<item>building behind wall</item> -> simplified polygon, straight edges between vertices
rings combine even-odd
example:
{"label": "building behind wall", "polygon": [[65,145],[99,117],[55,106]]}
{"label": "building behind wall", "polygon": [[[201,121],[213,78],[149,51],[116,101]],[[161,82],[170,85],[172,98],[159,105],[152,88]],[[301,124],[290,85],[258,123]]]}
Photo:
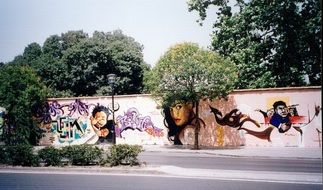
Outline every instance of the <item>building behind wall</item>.
{"label": "building behind wall", "polygon": [[[283,88],[248,90],[238,90],[234,91],[229,95],[227,100],[201,101],[199,111],[200,118],[205,124],[200,131],[200,145],[210,147],[228,146],[232,147],[243,146],[252,146],[269,147],[273,146],[282,147],[316,147],[321,146],[322,137],[321,98],[321,87],[299,87],[295,88]],[[59,145],[92,143],[111,143],[111,133],[105,137],[97,138],[91,129],[91,118],[94,107],[98,104],[107,107],[111,107],[111,96],[101,96],[99,97],[89,97],[67,98],[48,99],[48,113],[44,113],[44,122],[41,126],[46,132],[44,137],[40,140],[40,145]],[[161,110],[150,95],[126,95],[124,96],[115,96],[116,108],[120,108],[115,112],[116,130],[116,143],[170,145],[174,142],[168,140],[168,129],[165,125],[165,120]],[[289,116],[291,124],[290,130],[280,133],[277,128],[270,125],[270,117],[273,110],[273,104],[278,101],[285,102],[290,114]],[[110,113],[108,120],[112,121],[112,116]],[[188,141],[185,143],[193,143]]]}

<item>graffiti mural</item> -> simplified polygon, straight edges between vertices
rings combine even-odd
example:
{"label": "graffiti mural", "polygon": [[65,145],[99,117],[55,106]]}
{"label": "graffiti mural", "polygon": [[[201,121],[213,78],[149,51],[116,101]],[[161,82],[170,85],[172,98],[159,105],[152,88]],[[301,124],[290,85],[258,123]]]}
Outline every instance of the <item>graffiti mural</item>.
{"label": "graffiti mural", "polygon": [[[52,144],[61,145],[86,144],[105,143],[111,143],[113,137],[111,131],[113,126],[112,115],[110,109],[97,103],[86,103],[78,99],[77,99],[67,103],[61,103],[55,100],[47,102],[39,112],[38,115],[38,121],[43,124],[40,126],[51,136],[47,138]],[[164,136],[163,129],[157,128],[152,121],[150,116],[141,116],[136,108],[130,108],[125,112],[123,116],[119,115],[116,119],[116,137],[122,138],[122,133],[129,129],[143,132],[152,137],[160,137]]]}
{"label": "graffiti mural", "polygon": [[77,118],[79,119],[72,118],[68,116],[58,116],[56,120],[53,120],[51,126],[52,126],[51,131],[53,135],[52,141],[57,143],[54,144],[82,144],[86,143],[89,144],[93,144],[98,140],[98,136],[95,134],[93,130],[87,126],[87,119],[85,118]]}
{"label": "graffiti mural", "polygon": [[[321,104],[321,89],[317,87],[305,88],[289,88],[236,91],[226,99],[204,100],[199,101],[199,118],[196,118],[196,107],[193,102],[178,100],[168,107],[160,107],[151,96],[147,95],[116,96],[116,100],[121,108],[115,112],[115,131],[117,143],[141,144],[178,145],[194,145],[196,136],[195,131],[199,131],[197,136],[200,147],[229,147],[252,146],[268,147],[273,146],[283,147],[287,146],[298,147],[314,147],[321,146],[322,136],[322,128]],[[79,144],[111,143],[113,138],[113,124],[111,111],[108,106],[111,101],[110,97],[85,97],[81,99],[67,98],[49,100],[38,113],[38,120],[46,133],[46,138],[42,138],[43,145],[54,144],[54,145]]]}
{"label": "graffiti mural", "polygon": [[[163,110],[164,116],[164,123],[165,125],[168,129],[168,139],[173,142],[176,145],[190,144],[194,144],[195,134],[195,126],[196,128],[198,124],[200,128],[204,128],[205,124],[203,120],[199,118],[196,120],[195,114],[193,110],[194,106],[195,105],[191,102],[181,101],[176,101],[172,106]],[[202,136],[197,137],[202,139]]]}
{"label": "graffiti mural", "polygon": [[122,137],[122,133],[127,130],[137,130],[141,132],[145,132],[154,137],[161,137],[165,134],[163,134],[163,129],[158,128],[154,125],[149,116],[140,117],[139,111],[135,108],[129,108],[124,114],[123,116],[119,115],[116,119],[117,124],[118,128],[116,128],[116,131],[117,137]]}
{"label": "graffiti mural", "polygon": [[[99,105],[91,104],[87,104],[78,99],[77,99],[70,103],[61,104],[57,101],[47,102],[39,112],[38,115],[38,121],[42,123],[42,128],[48,133],[50,133],[49,141],[53,144],[62,145],[67,144],[71,145],[76,144],[92,144],[96,143],[103,133],[101,133],[100,128],[103,127],[101,117],[98,123],[95,118],[98,111],[98,108],[103,109]],[[90,117],[90,108],[94,107],[92,115]],[[107,116],[105,119],[107,120]]]}
{"label": "graffiti mural", "polygon": [[[257,108],[252,115],[259,113],[263,116],[263,120],[254,119],[250,114],[243,113],[237,107],[226,113],[221,112],[218,108],[209,104],[208,107],[203,107],[201,112],[205,113],[205,109],[209,109],[208,111],[213,117],[213,121],[208,119],[208,123],[206,124],[203,119],[199,118],[200,125],[201,127],[198,135],[199,141],[202,145],[209,146],[225,146],[226,142],[229,141],[234,142],[238,136],[242,137],[246,134],[268,142],[272,142],[272,134],[274,130],[278,132],[278,134],[286,134],[282,137],[291,136],[299,136],[302,142],[304,130],[315,117],[318,116],[321,108],[319,106],[315,106],[315,115],[311,118],[304,115],[300,115],[297,108],[298,104],[287,105],[286,101],[280,100],[275,100],[271,107],[265,111]],[[196,123],[193,103],[188,102],[178,101],[170,107],[163,110],[164,116],[164,123],[168,130],[168,139],[176,145],[189,144],[194,144],[194,139]],[[237,142],[233,143],[234,145],[243,144],[243,139],[237,139]],[[291,129],[297,132],[298,134],[290,133]],[[231,130],[225,130],[226,127],[233,129]],[[205,118],[209,114],[202,114]],[[233,130],[238,132],[236,136]]]}
{"label": "graffiti mural", "polygon": [[[242,113],[239,109],[234,109],[228,113],[224,115],[217,109],[211,106],[210,107],[211,111],[214,115],[217,123],[222,126],[226,126],[240,130],[244,131],[248,134],[257,137],[257,138],[271,142],[271,136],[272,132],[276,129],[280,133],[285,133],[292,129],[296,130],[299,134],[302,140],[303,133],[303,129],[319,114],[321,109],[319,106],[315,106],[315,112],[314,116],[310,119],[305,116],[299,115],[297,109],[298,104],[294,104],[289,106],[282,100],[277,100],[279,101],[275,101],[272,107],[266,111],[260,109],[256,109],[255,111],[261,113],[264,119],[264,122],[259,122],[251,118],[247,115]],[[252,130],[246,127],[243,127],[244,123],[248,121],[252,123],[259,128],[264,130],[258,131]]]}
{"label": "graffiti mural", "polygon": [[256,121],[252,119],[247,115],[246,114],[242,114],[238,109],[234,109],[228,113],[223,116],[221,112],[217,109],[210,106],[211,112],[214,114],[216,122],[221,125],[224,126],[226,125],[233,128],[238,128],[236,129],[240,130],[243,124],[248,121],[253,123],[254,124],[258,127],[260,127],[260,124]]}

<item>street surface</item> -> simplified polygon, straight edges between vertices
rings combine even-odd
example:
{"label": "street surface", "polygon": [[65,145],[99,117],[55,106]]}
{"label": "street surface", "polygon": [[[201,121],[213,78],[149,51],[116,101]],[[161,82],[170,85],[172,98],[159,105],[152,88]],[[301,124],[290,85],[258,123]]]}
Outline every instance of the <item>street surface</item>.
{"label": "street surface", "polygon": [[226,190],[230,189],[249,190],[257,190],[261,189],[270,190],[321,190],[323,185],[317,184],[308,184],[286,183],[282,182],[280,183],[274,182],[231,180],[224,180],[181,177],[153,175],[130,175],[122,174],[124,175],[102,174],[93,174],[85,173],[81,174],[73,173],[0,173],[0,190],[56,190],[60,189],[69,190],[166,190],[178,189],[193,190]]}
{"label": "street surface", "polygon": [[161,147],[146,147],[147,151],[142,152],[139,156],[140,161],[144,164],[140,167],[121,166],[117,167],[101,167],[97,166],[83,167],[38,167],[32,168],[0,166],[0,190],[15,190],[44,189],[49,190],[54,189],[75,190],[86,189],[97,190],[101,189],[110,190],[149,190],[181,189],[190,190],[225,190],[229,189],[264,190],[310,190],[323,189],[322,180],[322,153],[321,149],[286,148],[284,149],[268,148],[257,149],[249,148],[230,150],[217,150],[193,151],[185,149],[175,150]]}
{"label": "street surface", "polygon": [[223,156],[221,157],[208,154],[201,153],[197,154],[195,153],[179,152],[144,152],[140,154],[139,159],[144,162],[148,165],[169,165],[187,168],[215,169],[230,170],[241,170],[264,171],[296,172],[317,173],[322,173],[322,160],[318,159],[304,159],[282,158],[271,158],[249,157],[237,157]]}

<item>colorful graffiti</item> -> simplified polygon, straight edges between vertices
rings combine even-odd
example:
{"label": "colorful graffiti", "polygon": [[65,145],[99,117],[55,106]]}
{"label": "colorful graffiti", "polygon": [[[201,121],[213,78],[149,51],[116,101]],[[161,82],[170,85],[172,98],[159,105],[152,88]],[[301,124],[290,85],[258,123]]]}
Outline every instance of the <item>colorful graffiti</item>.
{"label": "colorful graffiti", "polygon": [[[321,146],[322,135],[321,113],[320,103],[321,99],[317,97],[318,90],[305,89],[304,93],[310,100],[302,98],[304,94],[289,88],[289,92],[278,90],[253,91],[234,94],[227,99],[211,101],[202,99],[199,104],[199,118],[196,118],[194,102],[175,101],[173,105],[159,109],[153,99],[148,96],[132,96],[122,97],[118,101],[121,109],[116,111],[115,128],[116,139],[117,143],[162,144],[193,145],[197,136],[200,147],[207,147],[226,146],[230,147],[245,146],[291,146],[310,147]],[[80,99],[55,99],[48,102],[39,113],[39,120],[47,133],[46,138],[53,144],[72,144],[112,142],[112,131],[113,123],[111,113],[108,107],[106,113],[95,111],[95,107],[99,105],[98,102],[108,105],[111,101],[105,98],[91,98]],[[129,107],[124,108],[124,105],[132,105]]]}
{"label": "colorful graffiti", "polygon": [[[217,143],[218,146],[223,146],[225,143],[225,139],[231,138],[223,127],[228,127],[252,136],[265,141],[272,142],[272,132],[277,129],[278,134],[287,134],[284,136],[294,136],[294,133],[286,133],[294,129],[300,137],[302,142],[304,129],[316,116],[318,116],[321,109],[319,106],[315,106],[315,114],[310,120],[309,117],[303,115],[299,115],[297,108],[298,104],[287,105],[285,101],[279,100],[274,100],[272,106],[268,110],[264,111],[260,109],[256,109],[252,116],[256,113],[261,113],[264,119],[264,121],[252,118],[249,114],[242,113],[237,107],[226,113],[222,113],[219,109],[214,106],[208,105],[211,115],[212,113],[216,125],[213,125],[215,129],[210,129],[210,120],[208,120],[208,132],[204,132],[202,135],[198,133],[199,142],[205,138],[212,138],[212,141]],[[174,105],[163,110],[164,116],[164,123],[168,130],[168,136],[169,140],[174,142],[174,144],[193,144],[196,125],[194,109],[194,105],[192,103],[181,101],[177,101]],[[203,120],[199,118],[200,126],[206,126]],[[204,140],[204,142],[211,142],[208,140]],[[208,135],[211,132],[213,136]],[[189,133],[192,135],[184,135]],[[205,106],[204,109],[208,109]]]}
{"label": "colorful graffiti", "polygon": [[[113,122],[109,117],[111,114],[109,108],[98,104],[87,104],[78,99],[77,99],[70,103],[61,104],[57,101],[47,102],[39,112],[38,115],[38,120],[42,125],[43,129],[52,135],[49,139],[52,144],[82,144],[86,143],[88,144],[112,142],[112,135],[111,131]],[[150,116],[141,117],[138,110],[135,108],[131,108],[122,116],[118,116],[116,119],[117,126],[116,127],[116,136],[121,138],[123,132],[129,129],[136,130],[144,132],[153,137],[161,137],[164,135],[163,130],[156,127],[151,120]]]}
{"label": "colorful graffiti", "polygon": [[93,144],[97,142],[100,136],[95,128],[92,124],[91,120],[92,116],[89,119],[90,108],[95,107],[95,104],[87,104],[76,98],[73,102],[65,104],[61,104],[55,100],[54,101],[45,103],[42,108],[38,113],[38,121],[43,124],[41,125],[44,130],[52,134],[48,139],[54,144],[82,144],[86,143],[89,144]]}
{"label": "colorful graffiti", "polygon": [[52,141],[58,141],[55,143],[60,144],[82,144],[86,143],[91,144],[95,143],[98,139],[98,137],[91,128],[88,127],[88,123],[86,118],[81,119],[81,118],[78,119],[72,118],[68,116],[58,116],[57,119],[52,121],[51,126],[52,126],[51,131],[54,135],[57,138],[52,138]]}
{"label": "colorful graffiti", "polygon": [[154,137],[161,137],[165,134],[163,134],[163,129],[158,128],[154,125],[149,116],[140,117],[140,115],[139,111],[135,108],[129,108],[124,114],[123,116],[119,115],[116,119],[117,125],[120,127],[116,128],[116,133],[118,137],[122,137],[122,133],[127,130],[131,129],[132,130],[137,130],[141,132],[145,132]]}
{"label": "colorful graffiti", "polygon": [[[302,128],[306,127],[319,113],[321,108],[319,106],[315,106],[315,115],[311,119],[306,122],[306,116],[301,116],[299,115],[296,107],[298,104],[287,106],[284,101],[279,100],[273,103],[273,107],[269,109],[265,112],[260,109],[256,109],[255,111],[259,112],[263,115],[264,119],[263,123],[258,122],[251,118],[247,115],[241,113],[238,109],[234,109],[228,113],[223,117],[221,112],[215,108],[210,106],[211,111],[214,115],[217,123],[222,126],[228,126],[233,128],[237,128],[237,130],[244,130],[248,134],[252,135],[260,139],[266,140],[271,143],[271,135],[272,131],[276,128],[280,133],[285,133],[291,129],[294,129],[299,132],[302,139],[303,132]],[[243,127],[243,124],[247,121],[252,123],[259,128],[263,128],[263,124],[266,128],[262,131],[256,131]]]}

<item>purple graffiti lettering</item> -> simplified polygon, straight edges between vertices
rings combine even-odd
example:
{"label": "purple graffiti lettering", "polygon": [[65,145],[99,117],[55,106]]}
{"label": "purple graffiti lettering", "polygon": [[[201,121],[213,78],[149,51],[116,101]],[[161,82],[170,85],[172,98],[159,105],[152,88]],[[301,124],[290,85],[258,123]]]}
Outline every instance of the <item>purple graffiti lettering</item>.
{"label": "purple graffiti lettering", "polygon": [[89,106],[82,102],[78,99],[76,99],[75,102],[72,103],[68,105],[68,110],[70,111],[68,115],[71,116],[72,116],[77,110],[80,115],[86,115],[90,114],[88,112]]}
{"label": "purple graffiti lettering", "polygon": [[122,137],[121,133],[126,130],[130,129],[135,130],[135,129],[141,132],[145,132],[144,131],[153,136],[157,136],[158,137],[163,136],[163,134],[162,129],[155,127],[149,116],[140,117],[139,111],[135,108],[129,108],[125,114],[124,112],[124,116],[119,116],[115,119],[118,121],[116,122],[120,124],[121,128],[122,129],[116,130],[118,136],[121,137]]}
{"label": "purple graffiti lettering", "polygon": [[49,104],[49,111],[50,115],[54,117],[58,115],[62,115],[64,114],[63,107],[65,106],[61,106],[56,100],[54,101],[53,102]]}
{"label": "purple graffiti lettering", "polygon": [[51,118],[50,113],[49,111],[50,107],[48,103],[49,102],[45,102],[42,106],[42,107],[39,108],[36,113],[36,118],[37,122],[47,124],[51,123],[52,119]]}

